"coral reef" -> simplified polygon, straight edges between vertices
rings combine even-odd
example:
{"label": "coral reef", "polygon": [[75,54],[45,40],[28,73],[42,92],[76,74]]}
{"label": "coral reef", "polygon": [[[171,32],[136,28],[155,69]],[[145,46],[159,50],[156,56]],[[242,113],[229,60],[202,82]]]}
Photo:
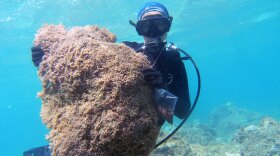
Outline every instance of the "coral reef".
{"label": "coral reef", "polygon": [[[189,156],[195,156],[195,154],[187,140],[185,140],[185,137],[181,136],[182,137],[177,137],[180,135],[175,135],[167,141],[167,142],[160,146],[156,149],[155,149],[151,155],[152,156],[182,156],[186,155]],[[159,140],[163,139],[163,135],[164,136],[168,135],[165,133],[160,135],[162,136],[158,138],[160,139]],[[161,133],[163,133],[162,131]]]}
{"label": "coral reef", "polygon": [[[153,151],[152,156],[162,155],[163,156],[175,156],[179,155],[198,156],[273,156],[280,155],[280,123],[274,119],[267,117],[262,117],[258,113],[239,108],[232,104],[226,104],[214,110],[210,115],[212,117],[216,116],[215,120],[210,117],[209,123],[202,123],[197,120],[192,121],[183,126],[181,130],[179,131],[165,143]],[[240,120],[242,121],[235,121],[230,125],[234,125],[231,130],[229,130],[230,126],[226,124],[224,127],[219,123],[212,123],[215,122],[230,123],[233,119]],[[169,132],[165,131],[162,131],[159,136],[159,140],[163,139]],[[230,135],[225,133],[230,131]],[[258,121],[258,125],[254,123]],[[219,128],[221,128],[218,131],[217,124]],[[220,139],[222,138],[229,138],[227,139]]]}
{"label": "coral reef", "polygon": [[265,155],[269,156],[280,155],[280,123],[272,118],[266,117],[267,118],[263,118],[259,126],[252,125],[239,129],[235,134],[233,138],[234,143],[239,144],[240,150],[241,155],[247,156],[256,155]]}
{"label": "coral reef", "polygon": [[[225,156],[239,156],[241,155],[236,155],[238,150],[238,146],[233,145],[233,144],[217,142],[216,139],[218,137],[213,128],[209,127],[209,125],[201,123],[197,121],[193,122],[183,126],[181,130],[172,137],[165,143],[153,151],[152,156],[156,156],[160,155],[165,156],[220,156],[218,155]],[[167,132],[161,132],[159,136],[159,140],[163,139],[167,134]]]}
{"label": "coral reef", "polygon": [[185,126],[185,130],[181,131],[179,134],[181,133],[181,135],[185,135],[186,139],[190,143],[194,144],[207,145],[215,142],[217,140],[214,140],[218,137],[216,133],[215,129],[214,129],[208,125],[204,123],[202,123],[198,121],[193,121],[195,122],[189,123],[189,124]]}
{"label": "coral reef", "polygon": [[47,138],[50,142],[53,156],[78,156],[94,156],[92,155],[105,156],[115,155],[122,156],[139,155],[143,156],[148,155],[152,151],[160,129],[158,122],[159,117],[154,107],[152,91],[145,83],[143,79],[140,71],[150,65],[147,59],[141,54],[137,54],[131,49],[122,44],[114,43],[116,39],[115,35],[104,29],[100,29],[95,26],[75,27],[67,31],[63,25],[44,25],[37,33],[34,41],[34,45],[41,46],[45,54],[41,63],[38,73],[42,82],[43,90],[38,94],[42,99],[41,117],[45,125],[50,128],[50,132]]}
{"label": "coral reef", "polygon": [[236,106],[232,103],[228,102],[226,104],[216,108],[210,114],[209,121],[210,127],[214,128],[218,136],[223,136],[219,138],[225,141],[229,141],[231,135],[232,136],[236,130],[242,127],[252,124],[257,124],[260,120],[262,117],[261,115],[255,112],[249,111],[245,109],[240,108]]}

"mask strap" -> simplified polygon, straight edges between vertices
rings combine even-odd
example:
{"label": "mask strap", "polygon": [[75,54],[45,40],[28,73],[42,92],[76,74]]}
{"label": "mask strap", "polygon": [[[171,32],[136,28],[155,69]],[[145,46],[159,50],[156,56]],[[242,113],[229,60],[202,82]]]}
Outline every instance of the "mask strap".
{"label": "mask strap", "polygon": [[136,28],[136,23],[131,20],[129,20],[129,23]]}

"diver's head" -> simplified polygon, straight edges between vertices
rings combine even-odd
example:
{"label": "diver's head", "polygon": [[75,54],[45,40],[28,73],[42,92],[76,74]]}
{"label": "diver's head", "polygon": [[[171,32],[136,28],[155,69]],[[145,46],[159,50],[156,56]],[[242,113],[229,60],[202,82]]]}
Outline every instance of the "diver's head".
{"label": "diver's head", "polygon": [[136,29],[139,35],[143,36],[146,44],[157,42],[166,42],[167,33],[169,30],[171,26],[172,20],[173,18],[169,15],[168,11],[165,6],[157,2],[149,2],[145,4],[144,5],[140,10],[137,17],[138,20],[136,25]]}

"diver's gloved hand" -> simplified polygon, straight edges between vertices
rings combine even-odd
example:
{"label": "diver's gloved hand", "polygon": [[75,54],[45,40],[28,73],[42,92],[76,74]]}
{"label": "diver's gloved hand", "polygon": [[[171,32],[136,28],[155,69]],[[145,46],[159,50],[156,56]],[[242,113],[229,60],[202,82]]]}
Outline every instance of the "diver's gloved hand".
{"label": "diver's gloved hand", "polygon": [[161,88],[165,85],[163,85],[163,80],[162,76],[160,72],[155,70],[151,68],[146,68],[148,69],[144,69],[142,72],[144,77],[144,79],[148,84],[150,86],[156,88]]}
{"label": "diver's gloved hand", "polygon": [[39,46],[34,46],[31,48],[32,54],[32,60],[35,66],[38,67],[42,60],[42,58],[44,54],[44,53],[41,47]]}

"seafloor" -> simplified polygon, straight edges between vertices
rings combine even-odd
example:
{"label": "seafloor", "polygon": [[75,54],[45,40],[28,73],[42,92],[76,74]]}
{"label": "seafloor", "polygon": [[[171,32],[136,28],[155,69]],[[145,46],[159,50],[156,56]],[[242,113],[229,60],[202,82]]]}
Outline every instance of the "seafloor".
{"label": "seafloor", "polygon": [[[212,111],[207,122],[193,121],[187,123],[172,137],[164,144],[155,149],[151,156],[157,156],[159,155],[164,156],[280,156],[280,122],[273,118],[243,109],[239,108],[232,104],[228,103]],[[160,140],[168,134],[168,130],[161,132],[159,139]]]}

